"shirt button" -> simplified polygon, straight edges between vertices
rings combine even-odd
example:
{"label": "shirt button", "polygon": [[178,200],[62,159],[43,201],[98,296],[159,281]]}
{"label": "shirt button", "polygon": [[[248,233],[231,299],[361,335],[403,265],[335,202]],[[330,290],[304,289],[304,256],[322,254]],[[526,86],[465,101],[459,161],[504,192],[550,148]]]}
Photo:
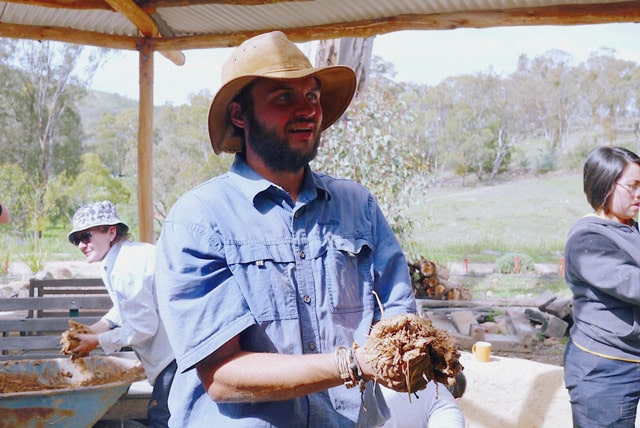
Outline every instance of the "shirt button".
{"label": "shirt button", "polygon": [[300,251],[299,255],[301,259],[305,259],[306,255],[304,251]]}
{"label": "shirt button", "polygon": [[296,211],[294,214],[294,218],[298,218],[299,216],[299,211]]}
{"label": "shirt button", "polygon": [[305,295],[303,298],[303,301],[308,304],[310,303],[311,299],[309,295]]}
{"label": "shirt button", "polygon": [[316,348],[316,344],[314,342],[310,342],[308,345],[308,349],[312,351],[314,351]]}

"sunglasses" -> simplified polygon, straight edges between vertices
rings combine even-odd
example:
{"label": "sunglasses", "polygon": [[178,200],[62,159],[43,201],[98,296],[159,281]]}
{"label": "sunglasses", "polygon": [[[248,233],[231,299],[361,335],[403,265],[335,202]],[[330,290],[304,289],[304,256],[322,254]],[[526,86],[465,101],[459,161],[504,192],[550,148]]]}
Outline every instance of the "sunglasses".
{"label": "sunglasses", "polygon": [[85,244],[87,244],[91,241],[92,233],[89,231],[84,231],[86,232],[75,234],[71,239],[71,243],[76,246],[78,246],[81,242]]}

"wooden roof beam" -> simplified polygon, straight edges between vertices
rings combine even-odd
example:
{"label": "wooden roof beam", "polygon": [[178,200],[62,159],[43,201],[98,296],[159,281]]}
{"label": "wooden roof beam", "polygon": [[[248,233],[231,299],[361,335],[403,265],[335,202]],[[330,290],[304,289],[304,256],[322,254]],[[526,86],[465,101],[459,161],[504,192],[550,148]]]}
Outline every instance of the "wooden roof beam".
{"label": "wooden roof beam", "polygon": [[7,3],[28,4],[26,5],[65,9],[89,10],[93,9],[112,10],[105,2],[104,0],[8,0]]}
{"label": "wooden roof beam", "polygon": [[[162,36],[154,20],[131,0],[105,0],[113,9],[123,15],[135,25],[145,38],[157,38]],[[185,58],[182,52],[174,50],[157,50],[163,55],[173,62],[178,65],[183,65],[185,62]]]}
{"label": "wooden roof beam", "polygon": [[[138,0],[137,5],[144,10],[153,9],[160,7],[177,7],[212,4],[253,6],[254,5],[264,5],[296,1],[314,1],[312,0]],[[8,0],[8,2],[38,6],[56,8],[85,10],[96,9],[101,9],[112,10],[105,2],[105,0]]]}
{"label": "wooden roof beam", "polygon": [[17,39],[42,40],[50,40],[62,42],[114,49],[131,50],[138,50],[138,38],[124,36],[112,35],[96,32],[57,27],[43,26],[37,26],[3,23],[0,22],[0,37],[5,37]]}

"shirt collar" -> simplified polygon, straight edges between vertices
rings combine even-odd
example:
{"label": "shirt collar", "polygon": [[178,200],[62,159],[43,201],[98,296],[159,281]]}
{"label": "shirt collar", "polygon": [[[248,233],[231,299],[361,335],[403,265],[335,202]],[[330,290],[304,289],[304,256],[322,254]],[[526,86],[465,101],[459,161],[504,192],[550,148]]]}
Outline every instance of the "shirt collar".
{"label": "shirt collar", "polygon": [[[268,191],[273,188],[280,188],[267,180],[250,167],[246,162],[241,154],[236,154],[234,161],[230,169],[230,179],[247,199],[255,202],[255,198],[262,193]],[[312,170],[308,165],[305,168],[305,177],[301,194],[301,199],[305,201],[311,200],[315,198],[330,199],[330,193],[326,186]]]}
{"label": "shirt collar", "polygon": [[102,262],[102,266],[105,272],[109,273],[115,263],[121,247],[122,245],[122,241],[119,241],[110,248]]}

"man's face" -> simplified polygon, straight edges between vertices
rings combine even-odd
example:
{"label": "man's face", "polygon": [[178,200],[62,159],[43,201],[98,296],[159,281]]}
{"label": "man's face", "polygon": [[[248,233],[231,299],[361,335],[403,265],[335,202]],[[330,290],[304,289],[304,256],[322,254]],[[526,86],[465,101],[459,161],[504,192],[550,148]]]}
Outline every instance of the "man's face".
{"label": "man's face", "polygon": [[247,149],[256,152],[269,168],[279,171],[298,171],[315,157],[319,143],[320,131],[322,120],[322,109],[320,103],[320,89],[317,81],[313,76],[291,81],[281,81],[269,79],[257,79],[253,84],[251,92],[252,106],[245,113],[247,137]]}

